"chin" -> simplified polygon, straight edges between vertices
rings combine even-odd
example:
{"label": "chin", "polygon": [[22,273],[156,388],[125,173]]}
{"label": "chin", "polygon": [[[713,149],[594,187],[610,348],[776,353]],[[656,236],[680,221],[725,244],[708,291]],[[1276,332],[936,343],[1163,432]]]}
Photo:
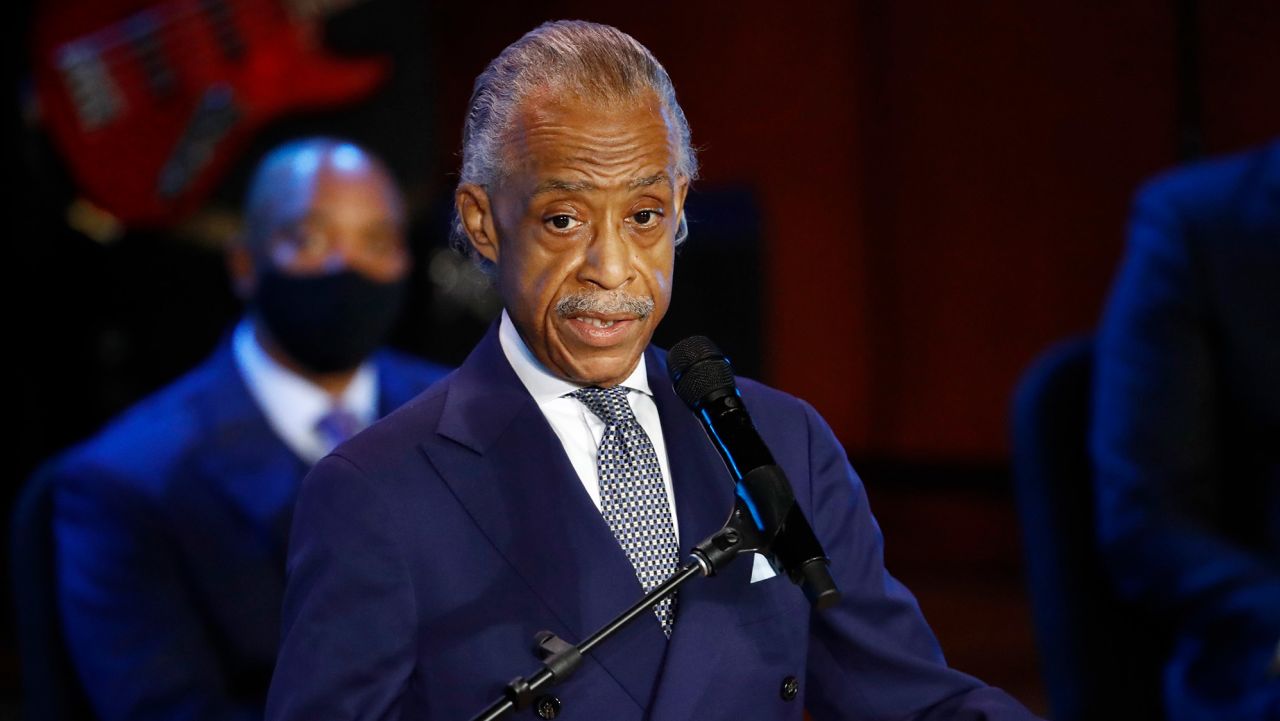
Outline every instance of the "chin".
{"label": "chin", "polygon": [[577,382],[593,385],[614,385],[623,381],[631,374],[638,363],[640,354],[629,354],[624,358],[603,358],[592,361],[588,361],[577,366],[579,371]]}

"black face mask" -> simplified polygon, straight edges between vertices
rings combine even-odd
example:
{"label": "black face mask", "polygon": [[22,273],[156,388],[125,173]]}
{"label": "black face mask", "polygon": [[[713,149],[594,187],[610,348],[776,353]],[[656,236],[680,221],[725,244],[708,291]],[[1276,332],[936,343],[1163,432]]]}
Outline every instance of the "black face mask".
{"label": "black face mask", "polygon": [[353,270],[316,276],[296,276],[268,270],[261,274],[251,309],[283,351],[304,367],[315,372],[334,372],[354,369],[382,343],[396,321],[404,295],[406,284],[404,280],[387,283],[374,281]]}

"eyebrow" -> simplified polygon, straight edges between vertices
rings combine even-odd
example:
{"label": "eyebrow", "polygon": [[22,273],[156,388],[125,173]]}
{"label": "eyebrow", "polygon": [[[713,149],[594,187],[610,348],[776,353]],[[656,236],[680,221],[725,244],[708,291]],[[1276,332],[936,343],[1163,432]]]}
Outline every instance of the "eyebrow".
{"label": "eyebrow", "polygon": [[[531,195],[535,196],[544,193],[557,191],[566,192],[578,192],[598,190],[599,186],[587,181],[569,181],[557,179],[549,179],[536,186]],[[628,190],[651,186],[663,183],[670,184],[670,179],[665,171],[654,175],[630,181],[627,185]]]}

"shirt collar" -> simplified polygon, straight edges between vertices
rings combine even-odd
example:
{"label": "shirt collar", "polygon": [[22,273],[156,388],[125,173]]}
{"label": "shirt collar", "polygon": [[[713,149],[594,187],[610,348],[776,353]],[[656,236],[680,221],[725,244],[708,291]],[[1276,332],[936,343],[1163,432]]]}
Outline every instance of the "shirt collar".
{"label": "shirt collar", "polygon": [[245,318],[240,321],[233,333],[233,348],[237,363],[253,396],[274,426],[286,436],[314,433],[315,423],[336,405],[354,414],[365,427],[377,418],[377,395],[378,381],[376,365],[367,360],[359,366],[347,387],[336,400],[323,389],[280,364],[263,349],[255,335],[252,322]]}
{"label": "shirt collar", "polygon": [[[504,355],[524,386],[539,405],[562,397],[585,386],[564,380],[548,371],[530,351],[504,309],[499,323],[499,339]],[[642,352],[635,369],[620,385],[652,396],[647,376],[646,358]]]}

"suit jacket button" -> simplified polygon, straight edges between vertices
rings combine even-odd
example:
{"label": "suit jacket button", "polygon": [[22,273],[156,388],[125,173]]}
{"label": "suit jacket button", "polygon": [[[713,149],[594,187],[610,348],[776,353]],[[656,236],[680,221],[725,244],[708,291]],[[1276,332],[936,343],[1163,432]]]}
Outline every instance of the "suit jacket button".
{"label": "suit jacket button", "polygon": [[798,695],[799,687],[798,680],[793,676],[788,676],[784,678],[780,691],[781,698],[786,701],[792,701]]}
{"label": "suit jacket button", "polygon": [[542,719],[554,719],[558,717],[561,709],[561,701],[556,697],[552,695],[543,695],[535,699],[534,704],[534,709],[538,717]]}

